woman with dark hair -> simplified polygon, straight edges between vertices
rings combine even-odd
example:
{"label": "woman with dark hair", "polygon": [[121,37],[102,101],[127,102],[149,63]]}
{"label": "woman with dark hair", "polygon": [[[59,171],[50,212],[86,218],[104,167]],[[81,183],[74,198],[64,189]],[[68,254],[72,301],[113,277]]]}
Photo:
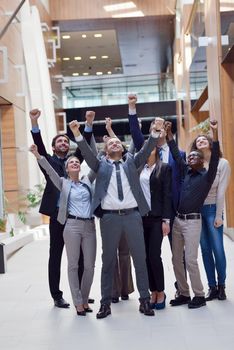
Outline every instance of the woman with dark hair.
{"label": "woman with dark hair", "polygon": [[[94,219],[90,214],[91,210],[92,191],[91,184],[95,177],[92,171],[86,176],[80,178],[80,162],[78,158],[74,156],[70,156],[66,161],[65,166],[67,178],[59,176],[49,163],[46,158],[40,155],[36,145],[31,145],[30,150],[36,158],[39,164],[45,171],[53,183],[60,192],[59,207],[57,219],[60,224],[65,225],[63,233],[68,263],[68,278],[73,302],[78,316],[85,316],[87,312],[92,312],[92,309],[89,308],[88,301],[89,294],[93,280],[95,259],[96,257],[96,235]],[[80,247],[82,247],[84,259],[84,272],[82,276],[81,284],[79,283],[78,272],[80,251]]]}
{"label": "woman with dark hair", "polygon": [[[202,227],[200,243],[201,247],[203,261],[208,281],[209,289],[206,299],[208,301],[215,299],[224,300],[226,299],[225,287],[226,273],[226,260],[223,242],[223,213],[226,187],[227,188],[230,175],[230,166],[227,160],[222,157],[222,154],[220,150],[220,157],[215,180],[214,181],[205,201],[201,212],[202,216]],[[191,151],[198,150],[203,153],[205,161],[204,166],[208,165],[211,157],[212,139],[209,135],[199,135],[193,142],[191,149]]]}
{"label": "woman with dark hair", "polygon": [[161,248],[163,237],[169,234],[170,230],[171,200],[171,168],[168,164],[164,163],[160,160],[158,148],[155,148],[152,152],[140,174],[140,181],[145,197],[150,208],[150,212],[145,216],[143,218],[143,223],[146,253],[146,257],[150,289],[151,293],[151,307],[157,309],[157,310],[165,308],[165,304],[166,296],[164,292],[164,274],[163,265],[161,257]]}

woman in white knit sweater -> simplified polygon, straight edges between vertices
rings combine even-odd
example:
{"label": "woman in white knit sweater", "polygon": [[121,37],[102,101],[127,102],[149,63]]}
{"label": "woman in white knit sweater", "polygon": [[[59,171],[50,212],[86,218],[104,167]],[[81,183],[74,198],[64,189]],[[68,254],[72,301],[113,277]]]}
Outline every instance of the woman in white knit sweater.
{"label": "woman in white knit sweater", "polygon": [[[225,197],[225,192],[228,185],[231,169],[230,171],[230,166],[227,160],[223,158],[220,151],[220,158],[218,167],[216,177],[205,201],[201,212],[202,216],[202,227],[200,244],[201,248],[203,261],[208,281],[209,289],[206,299],[207,301],[215,299],[224,300],[226,299],[225,287],[226,273],[226,260],[223,242],[223,213]],[[202,151],[204,155],[205,163],[209,164],[212,146],[212,139],[206,135],[200,135],[194,140],[191,150],[198,150]]]}

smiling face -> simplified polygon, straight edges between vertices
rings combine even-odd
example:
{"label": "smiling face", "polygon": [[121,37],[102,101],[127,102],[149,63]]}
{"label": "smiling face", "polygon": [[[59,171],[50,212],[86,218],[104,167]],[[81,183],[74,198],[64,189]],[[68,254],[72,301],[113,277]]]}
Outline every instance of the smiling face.
{"label": "smiling face", "polygon": [[114,137],[116,138],[111,138],[107,141],[105,149],[106,150],[106,154],[110,157],[118,155],[118,156],[122,157],[123,149],[123,147],[121,142],[118,138]]}
{"label": "smiling face", "polygon": [[67,175],[71,175],[73,172],[73,174],[81,172],[80,171],[80,163],[79,159],[73,156],[71,156],[71,158],[70,156],[66,162],[66,165],[65,165],[67,173],[69,174]]}
{"label": "smiling face", "polygon": [[69,139],[66,137],[61,135],[56,138],[54,144],[52,148],[55,154],[59,156],[66,156],[69,150]]}
{"label": "smiling face", "polygon": [[206,136],[198,136],[196,140],[196,147],[199,151],[200,150],[210,149],[210,145],[209,141]]}
{"label": "smiling face", "polygon": [[199,170],[203,168],[204,162],[204,158],[202,153],[198,151],[191,151],[187,158],[188,164],[193,170]]}

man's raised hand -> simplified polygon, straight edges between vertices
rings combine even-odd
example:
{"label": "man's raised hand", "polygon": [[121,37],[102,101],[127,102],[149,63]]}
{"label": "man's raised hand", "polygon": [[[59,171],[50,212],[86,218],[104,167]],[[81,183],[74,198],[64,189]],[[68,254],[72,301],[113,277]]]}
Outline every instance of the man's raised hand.
{"label": "man's raised hand", "polygon": [[137,102],[137,95],[135,94],[129,94],[128,97],[128,103],[130,108],[134,109]]}
{"label": "man's raised hand", "polygon": [[87,124],[90,126],[92,126],[95,116],[95,112],[93,111],[87,111],[85,116]]}
{"label": "man's raised hand", "polygon": [[32,120],[36,120],[40,117],[41,113],[42,112],[38,109],[32,109],[29,114],[31,119]]}
{"label": "man's raised hand", "polygon": [[80,136],[80,125],[78,121],[76,120],[74,120],[70,122],[69,125],[70,128],[75,138],[76,137]]}

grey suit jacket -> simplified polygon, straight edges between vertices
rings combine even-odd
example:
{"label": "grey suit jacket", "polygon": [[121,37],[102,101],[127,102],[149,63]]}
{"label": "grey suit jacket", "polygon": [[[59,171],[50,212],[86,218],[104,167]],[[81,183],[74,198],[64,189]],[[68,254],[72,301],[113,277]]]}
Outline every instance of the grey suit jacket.
{"label": "grey suit jacket", "polygon": [[[110,180],[113,168],[112,164],[103,156],[100,160],[96,157],[87,143],[85,139],[81,139],[83,140],[77,141],[77,143],[82,154],[88,165],[96,174],[96,181],[92,205],[92,211],[96,216],[101,217],[101,213],[100,206],[102,200],[106,195]],[[146,161],[151,152],[156,145],[156,138],[150,136],[148,140],[139,152],[135,155],[133,155],[128,152],[124,155],[123,160],[123,168],[125,172],[129,182],[133,195],[136,200],[140,214],[143,216],[149,211],[149,208],[140,185],[138,173],[137,169],[141,167]]]}
{"label": "grey suit jacket", "polygon": [[[38,160],[39,165],[44,169],[50,178],[53,183],[58,189],[61,192],[60,197],[60,202],[57,219],[61,224],[65,224],[67,217],[67,212],[69,193],[70,193],[72,181],[68,178],[62,177],[59,176],[46,159],[45,157],[40,157],[42,158]],[[91,195],[92,197],[92,183],[94,180],[96,174],[94,174],[91,170],[90,173],[86,176],[82,177],[81,182],[82,180],[82,183],[86,184],[89,189]]]}

